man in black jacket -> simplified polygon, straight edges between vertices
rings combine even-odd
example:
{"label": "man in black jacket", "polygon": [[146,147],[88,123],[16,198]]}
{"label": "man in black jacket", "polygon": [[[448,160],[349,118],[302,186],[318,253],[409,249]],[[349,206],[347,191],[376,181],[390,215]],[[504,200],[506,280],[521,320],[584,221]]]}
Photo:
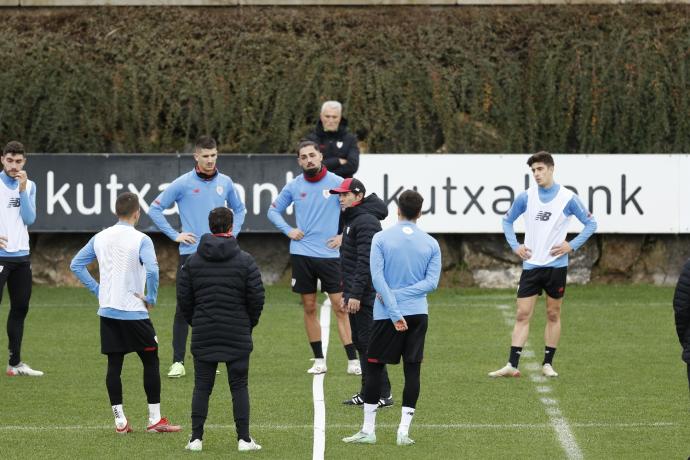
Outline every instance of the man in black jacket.
{"label": "man in black jacket", "polygon": [[683,349],[682,354],[682,359],[687,365],[688,382],[690,386],[690,260],[688,260],[683,267],[678,281],[675,290],[673,301],[677,334],[681,345]]}
{"label": "man in black jacket", "polygon": [[[384,202],[374,194],[365,197],[366,188],[362,182],[354,178],[347,178],[337,188],[330,190],[330,194],[338,194],[342,212],[342,221],[343,227],[340,257],[343,280],[343,309],[348,310],[353,341],[358,350],[362,372],[361,391],[342,402],[347,405],[364,405],[363,395],[366,375],[367,352],[373,320],[373,309],[376,293],[373,287],[370,270],[370,257],[372,237],[382,229],[380,221],[387,217],[388,211]],[[393,405],[390,382],[384,367],[379,407],[387,407]]]}
{"label": "man in black jacket", "polygon": [[357,138],[347,130],[347,120],[342,117],[342,104],[337,101],[327,101],[322,106],[319,121],[314,131],[306,137],[319,144],[319,149],[323,154],[323,163],[329,171],[344,178],[351,178],[358,170],[360,153],[357,143]]}
{"label": "man in black jacket", "polygon": [[259,271],[252,256],[241,250],[232,234],[233,213],[224,206],[212,210],[209,215],[209,227],[212,234],[203,234],[196,253],[189,257],[181,268],[177,286],[177,300],[185,319],[192,327],[191,351],[194,357],[195,373],[195,384],[192,403],[192,435],[186,449],[201,452],[204,423],[208,412],[208,400],[213,388],[218,363],[226,363],[233,404],[233,410],[237,433],[239,451],[260,450],[260,446],[249,435],[249,409],[248,378],[249,356],[253,348],[252,331],[257,324],[264,304],[264,289]]}

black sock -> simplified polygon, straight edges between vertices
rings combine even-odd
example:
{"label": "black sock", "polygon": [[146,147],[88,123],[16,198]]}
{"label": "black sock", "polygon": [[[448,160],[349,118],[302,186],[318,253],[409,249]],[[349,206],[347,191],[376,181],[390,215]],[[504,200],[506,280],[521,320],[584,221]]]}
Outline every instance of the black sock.
{"label": "black sock", "polygon": [[323,352],[322,349],[322,342],[320,341],[316,341],[314,342],[310,342],[313,352],[315,358],[320,359],[324,358]]}
{"label": "black sock", "polygon": [[552,364],[553,358],[556,351],[556,348],[545,346],[544,359],[542,365],[547,364]]}
{"label": "black sock", "polygon": [[344,346],[347,356],[348,360],[353,360],[357,359],[356,349],[355,344],[351,343],[349,344]]}
{"label": "black sock", "polygon": [[509,362],[511,366],[517,369],[518,367],[520,356],[522,352],[522,347],[519,347],[511,346],[510,353]]}

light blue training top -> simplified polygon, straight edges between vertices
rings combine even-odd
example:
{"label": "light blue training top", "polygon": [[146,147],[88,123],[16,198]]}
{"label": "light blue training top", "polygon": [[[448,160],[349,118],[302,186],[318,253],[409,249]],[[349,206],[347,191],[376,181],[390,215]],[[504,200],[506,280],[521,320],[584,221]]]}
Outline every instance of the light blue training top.
{"label": "light blue training top", "polygon": [[370,266],[373,284],[377,294],[373,315],[375,320],[389,319],[395,323],[404,316],[419,314],[428,314],[427,294],[437,288],[441,272],[441,253],[438,241],[417,227],[414,222],[403,220],[392,227],[375,234],[372,241],[370,257]]}
{"label": "light blue training top", "polygon": [[219,172],[212,178],[207,180],[200,178],[194,169],[174,180],[154,201],[149,208],[148,215],[160,230],[173,241],[177,239],[180,233],[174,229],[163,215],[163,211],[177,203],[181,222],[182,232],[188,232],[194,234],[197,241],[193,244],[179,243],[179,251],[181,255],[193,254],[196,250],[202,234],[210,233],[208,218],[210,211],[218,207],[228,206],[233,212],[233,227],[232,232],[235,237],[239,235],[246,214],[246,210],[235,189],[234,184],[230,177]]}
{"label": "light blue training top", "polygon": [[[597,229],[597,224],[591,213],[586,209],[577,195],[573,195],[571,199],[567,204],[564,210],[564,215],[567,217],[573,215],[585,226],[578,236],[571,241],[569,243],[573,250],[577,251]],[[517,198],[502,219],[503,232],[508,243],[513,250],[517,249],[519,245],[513,224],[517,218],[527,211],[528,194],[525,190]],[[556,197],[560,189],[560,184],[555,184],[548,188],[538,187],[539,199],[544,203],[548,203]],[[569,259],[567,254],[565,254],[553,261],[543,267],[547,267],[558,268],[568,266]],[[543,266],[536,265],[523,261],[523,269],[528,269],[539,268]]]}
{"label": "light blue training top", "polygon": [[338,187],[344,179],[328,171],[325,176],[316,182],[312,182],[305,179],[304,174],[298,176],[284,187],[267,212],[267,217],[280,231],[286,235],[293,229],[283,218],[282,213],[293,203],[297,227],[304,232],[304,237],[300,241],[290,240],[290,254],[321,258],[340,258],[339,248],[331,249],[327,247],[327,240],[337,235],[340,215],[341,210],[337,194],[330,194],[329,190]]}
{"label": "light blue training top", "polygon": [[[36,218],[36,187],[33,181],[29,192],[25,190],[19,193],[20,205],[20,215],[25,225],[29,226],[33,224]],[[17,189],[19,185],[19,181],[7,175],[4,171],[0,171],[0,179],[9,189],[13,190]],[[29,255],[30,251],[28,250],[22,250],[14,252],[8,252],[0,248],[0,258],[20,257]]]}
{"label": "light blue training top", "polygon": [[[159,281],[159,271],[154,248],[151,238],[144,234],[139,251],[139,257],[145,268],[146,272],[146,291],[145,302],[152,304],[156,304]],[[89,272],[86,266],[97,258],[94,247],[95,235],[88,242],[75,256],[70,265],[71,270],[88,290],[98,297],[99,293],[99,285]],[[124,311],[112,308],[104,307],[100,307],[97,313],[100,316],[113,319],[126,320],[137,320],[149,318],[148,311]],[[131,226],[130,224],[120,221],[115,225],[124,225]]]}

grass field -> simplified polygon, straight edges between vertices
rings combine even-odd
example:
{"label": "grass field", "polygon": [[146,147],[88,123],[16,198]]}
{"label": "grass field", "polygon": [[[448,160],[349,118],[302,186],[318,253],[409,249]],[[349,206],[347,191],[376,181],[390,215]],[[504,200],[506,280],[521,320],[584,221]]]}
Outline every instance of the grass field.
{"label": "grass field", "polygon": [[[541,303],[534,317],[528,348],[535,353],[522,355],[523,378],[491,380],[485,374],[505,364],[509,345],[510,315],[514,313],[514,291],[502,290],[443,290],[431,296],[430,323],[422,375],[422,391],[410,433],[417,445],[397,448],[394,435],[399,421],[402,380],[400,365],[390,369],[396,406],[378,413],[377,446],[347,446],[339,439],[360,429],[362,410],[341,405],[341,401],[358,390],[358,377],[345,375],[346,359],[333,323],[328,356],[329,371],[325,379],[327,429],[326,434],[326,458],[458,459],[463,458],[572,458],[625,459],[637,458],[686,459],[690,453],[690,419],[688,387],[673,324],[672,289],[645,286],[569,287],[563,314],[563,336],[553,365],[561,376],[547,382],[534,381],[531,369],[542,362],[544,311]],[[190,431],[190,410],[193,379],[190,356],[187,377],[177,380],[162,379],[162,413],[183,426],[183,433],[159,435],[144,434],[147,412],[137,355],[127,356],[123,376],[125,410],[136,432],[128,436],[116,436],[104,382],[106,358],[100,354],[95,299],[84,289],[36,287],[24,338],[23,359],[47,374],[41,378],[0,378],[0,442],[3,458],[173,458],[237,456],[230,399],[225,372],[216,380],[202,454],[183,451]],[[269,288],[265,310],[255,334],[250,376],[252,434],[264,447],[262,451],[242,455],[268,459],[312,458],[312,379],[308,374],[310,351],[303,330],[301,308],[288,288]],[[165,373],[171,357],[170,339],[174,302],[174,289],[164,287],[152,316],[161,346],[161,373]],[[3,331],[8,309],[6,292],[0,313]],[[0,347],[7,347],[4,331],[0,336]]]}

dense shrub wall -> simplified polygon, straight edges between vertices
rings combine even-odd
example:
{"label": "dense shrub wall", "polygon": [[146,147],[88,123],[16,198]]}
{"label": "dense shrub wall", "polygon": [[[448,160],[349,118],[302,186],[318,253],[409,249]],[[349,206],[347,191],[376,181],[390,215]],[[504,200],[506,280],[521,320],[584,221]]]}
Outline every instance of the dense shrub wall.
{"label": "dense shrub wall", "polygon": [[621,6],[310,8],[93,8],[44,10],[4,9],[0,20],[0,131],[3,141],[19,137],[34,151],[63,152],[171,152],[189,149],[189,142],[200,133],[214,133],[225,152],[284,152],[316,122],[320,102],[333,98],[344,101],[352,129],[364,139],[371,152],[523,152],[546,149],[557,152],[690,152],[690,8],[686,5],[654,6]]}

